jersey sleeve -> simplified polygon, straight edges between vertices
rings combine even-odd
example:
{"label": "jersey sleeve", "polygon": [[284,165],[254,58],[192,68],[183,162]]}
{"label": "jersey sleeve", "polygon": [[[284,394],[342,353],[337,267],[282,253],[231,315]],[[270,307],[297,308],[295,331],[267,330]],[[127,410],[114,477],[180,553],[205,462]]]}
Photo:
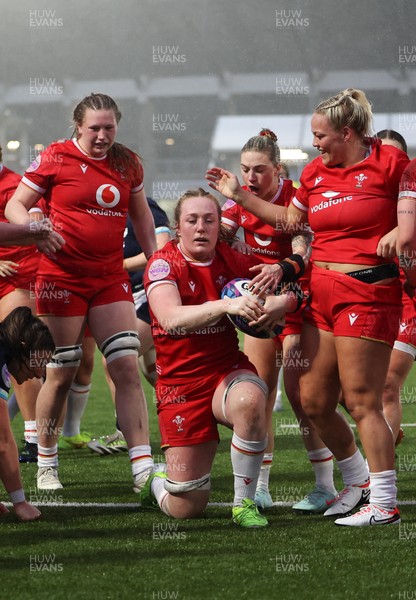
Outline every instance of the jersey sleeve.
{"label": "jersey sleeve", "polygon": [[298,209],[307,213],[309,204],[308,199],[308,193],[305,187],[301,183],[301,186],[296,190],[292,200],[293,205]]}
{"label": "jersey sleeve", "polygon": [[409,159],[406,153],[392,146],[387,146],[383,145],[382,149],[388,152],[386,160],[386,166],[385,173],[386,171],[387,184],[393,197],[397,198],[400,191],[400,183],[405,170],[409,163]]}
{"label": "jersey sleeve", "polygon": [[399,188],[399,199],[404,198],[411,198],[416,199],[416,159],[413,159],[407,166],[404,171],[401,178]]}
{"label": "jersey sleeve", "polygon": [[282,193],[283,205],[287,207],[289,206],[297,191],[297,189],[294,185],[292,180],[284,180],[283,183]]}
{"label": "jersey sleeve", "polygon": [[44,152],[40,153],[27,169],[22,179],[22,182],[35,191],[43,195],[53,183],[61,168],[64,158],[62,144],[51,144]]}
{"label": "jersey sleeve", "polygon": [[147,295],[154,286],[164,283],[168,283],[177,286],[177,282],[178,278],[177,269],[178,262],[182,260],[180,254],[173,245],[168,243],[169,247],[153,254],[147,263],[143,278],[143,282]]}
{"label": "jersey sleeve", "polygon": [[304,212],[309,211],[309,196],[312,190],[316,189],[316,185],[324,178],[320,174],[320,157],[319,157],[307,165],[306,165],[301,174],[300,181],[300,185],[298,188],[294,188],[294,195],[292,199],[293,205],[298,209]]}
{"label": "jersey sleeve", "polygon": [[144,186],[143,179],[144,181],[144,172],[143,167],[138,158],[134,153],[132,153],[133,157],[137,161],[138,165],[137,172],[134,177],[132,183],[131,192],[134,193],[138,192],[142,190]]}
{"label": "jersey sleeve", "polygon": [[240,207],[232,199],[228,199],[224,204],[222,208],[221,221],[223,225],[230,229],[234,232],[239,228],[240,224]]}

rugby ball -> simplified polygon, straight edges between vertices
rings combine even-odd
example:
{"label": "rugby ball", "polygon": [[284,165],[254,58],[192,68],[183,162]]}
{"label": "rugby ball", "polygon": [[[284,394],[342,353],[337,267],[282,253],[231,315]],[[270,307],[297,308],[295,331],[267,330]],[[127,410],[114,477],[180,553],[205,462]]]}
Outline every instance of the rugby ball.
{"label": "rugby ball", "polygon": [[[261,339],[272,338],[281,333],[285,325],[284,318],[282,318],[280,324],[273,330],[259,330],[255,327],[249,326],[247,319],[240,316],[227,314],[228,317],[236,328],[248,335]],[[250,280],[243,278],[236,278],[227,283],[221,291],[221,298],[234,298],[246,295],[252,295],[250,291]],[[260,299],[263,303],[265,301]]]}

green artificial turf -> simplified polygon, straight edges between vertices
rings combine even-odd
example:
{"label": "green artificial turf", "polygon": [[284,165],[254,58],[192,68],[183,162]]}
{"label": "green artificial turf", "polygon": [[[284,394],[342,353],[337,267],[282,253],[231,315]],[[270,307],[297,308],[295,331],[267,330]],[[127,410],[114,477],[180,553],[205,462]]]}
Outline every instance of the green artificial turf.
{"label": "green artificial turf", "polygon": [[[416,598],[416,578],[413,565],[416,548],[416,505],[401,505],[402,524],[398,526],[363,528],[341,528],[321,516],[298,516],[287,506],[277,506],[267,512],[270,526],[264,530],[242,530],[232,525],[229,506],[210,505],[202,519],[175,521],[156,511],[144,511],[135,506],[139,500],[132,490],[132,478],[127,454],[102,457],[83,450],[60,450],[60,477],[65,489],[54,492],[37,492],[34,485],[36,465],[21,465],[27,497],[39,502],[77,503],[81,506],[42,506],[42,521],[28,524],[19,524],[11,514],[2,517],[0,523],[0,560],[2,572],[1,597],[19,600],[62,599],[146,599],[151,600],[184,599],[236,600],[242,598],[296,600],[342,599],[373,600]],[[276,447],[270,488],[274,501],[294,503],[313,487],[313,477],[299,434],[286,424],[296,423],[286,399],[283,411],[275,414]],[[114,414],[100,364],[97,359],[92,391],[82,428],[95,436],[112,433],[114,429]],[[416,501],[416,427],[406,427],[404,440],[397,450],[399,501]],[[221,440],[212,475],[211,503],[231,503],[233,483],[229,454],[230,432],[221,428]],[[403,423],[416,423],[416,374],[414,370],[405,385]],[[152,391],[146,385],[151,424],[153,450],[160,460],[159,439]],[[19,415],[12,424],[19,444],[23,433],[22,420]],[[342,486],[335,467],[338,490]],[[108,506],[85,506],[89,502]]]}

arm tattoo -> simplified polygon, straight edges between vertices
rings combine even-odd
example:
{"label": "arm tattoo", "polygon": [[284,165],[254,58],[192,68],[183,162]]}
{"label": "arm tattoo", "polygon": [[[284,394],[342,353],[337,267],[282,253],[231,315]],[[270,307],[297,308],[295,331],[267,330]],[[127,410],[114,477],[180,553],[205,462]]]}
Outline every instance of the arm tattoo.
{"label": "arm tattoo", "polygon": [[305,254],[309,257],[310,251],[310,247],[312,240],[312,234],[306,233],[295,235],[292,239],[292,251],[295,252],[299,249],[302,249]]}

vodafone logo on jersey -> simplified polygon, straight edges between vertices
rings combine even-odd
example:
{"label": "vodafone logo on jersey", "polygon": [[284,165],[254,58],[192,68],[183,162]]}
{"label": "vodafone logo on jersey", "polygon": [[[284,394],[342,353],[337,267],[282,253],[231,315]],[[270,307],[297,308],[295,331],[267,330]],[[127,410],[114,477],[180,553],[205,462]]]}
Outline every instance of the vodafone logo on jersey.
{"label": "vodafone logo on jersey", "polygon": [[96,199],[98,204],[103,208],[107,209],[112,208],[118,204],[120,200],[120,193],[118,189],[114,185],[110,184],[103,184],[97,189],[96,194]]}
{"label": "vodafone logo on jersey", "polygon": [[313,213],[333,207],[343,203],[349,201],[353,200],[353,196],[347,196],[339,197],[341,192],[332,191],[328,191],[320,194],[325,198],[329,200],[324,200],[317,204],[311,207],[311,212]]}
{"label": "vodafone logo on jersey", "polygon": [[322,195],[323,197],[328,198],[333,198],[340,195],[340,193],[338,192],[333,191],[329,191],[327,192],[323,192]]}
{"label": "vodafone logo on jersey", "polygon": [[271,236],[261,236],[258,234],[254,233],[253,236],[255,240],[260,247],[264,247],[270,245],[272,238]]}

